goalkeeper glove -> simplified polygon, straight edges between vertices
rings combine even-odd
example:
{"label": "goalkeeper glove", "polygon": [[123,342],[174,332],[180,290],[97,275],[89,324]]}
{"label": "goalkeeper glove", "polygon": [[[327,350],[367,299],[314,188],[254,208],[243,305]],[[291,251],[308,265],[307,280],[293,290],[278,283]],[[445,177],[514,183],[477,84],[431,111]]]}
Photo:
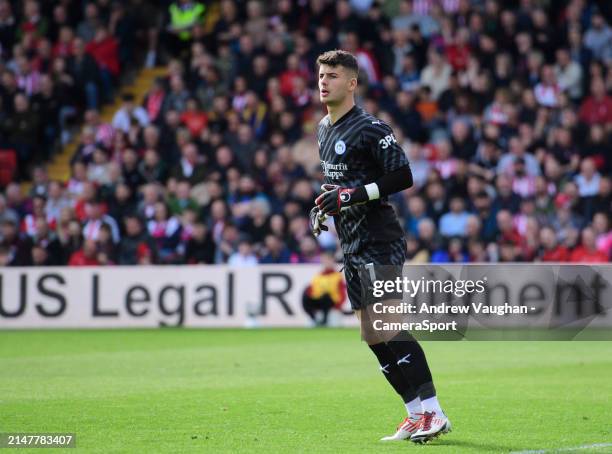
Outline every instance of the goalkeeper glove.
{"label": "goalkeeper glove", "polygon": [[317,237],[320,235],[321,231],[328,231],[328,227],[324,223],[328,217],[324,213],[320,212],[319,208],[315,206],[310,211],[309,218],[310,228],[314,236]]}
{"label": "goalkeeper glove", "polygon": [[337,215],[344,209],[356,204],[365,203],[368,199],[367,193],[364,187],[354,188],[343,188],[339,186],[330,184],[321,185],[324,192],[314,201],[321,212],[327,215]]}

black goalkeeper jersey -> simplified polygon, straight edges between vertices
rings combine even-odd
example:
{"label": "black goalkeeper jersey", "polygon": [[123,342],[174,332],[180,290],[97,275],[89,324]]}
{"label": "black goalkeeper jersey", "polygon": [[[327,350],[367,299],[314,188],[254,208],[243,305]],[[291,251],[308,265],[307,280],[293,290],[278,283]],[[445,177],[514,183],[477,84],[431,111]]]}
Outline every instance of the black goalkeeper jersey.
{"label": "black goalkeeper jersey", "polygon": [[[324,182],[350,188],[362,186],[374,182],[383,175],[408,165],[408,161],[403,151],[397,142],[390,127],[380,120],[364,111],[358,105],[353,108],[332,125],[328,115],[319,122],[317,130],[320,160],[324,176]],[[393,209],[384,197],[361,205],[354,205],[334,216],[334,221],[344,253],[355,253],[375,242],[388,242],[404,237],[404,232]]]}

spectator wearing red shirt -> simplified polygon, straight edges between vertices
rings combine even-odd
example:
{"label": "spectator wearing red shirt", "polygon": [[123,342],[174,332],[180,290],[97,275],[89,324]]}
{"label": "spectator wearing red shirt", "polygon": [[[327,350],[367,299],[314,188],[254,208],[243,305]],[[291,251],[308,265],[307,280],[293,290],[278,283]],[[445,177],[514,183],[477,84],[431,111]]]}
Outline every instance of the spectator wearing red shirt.
{"label": "spectator wearing red shirt", "polygon": [[342,43],[342,47],[353,54],[356,58],[360,69],[366,77],[369,85],[374,85],[380,82],[381,76],[379,64],[374,54],[368,49],[361,47],[360,39],[358,34],[354,32],[350,32],[346,34]]}
{"label": "spectator wearing red shirt", "polygon": [[598,249],[610,257],[612,256],[612,230],[610,227],[609,213],[601,211],[594,214],[592,224],[596,237],[596,244]]}
{"label": "spectator wearing red shirt", "polygon": [[287,69],[283,72],[281,74],[279,78],[280,86],[280,91],[283,96],[288,97],[293,95],[295,88],[295,79],[300,78],[304,80],[308,80],[308,75],[304,71],[300,69],[299,65],[300,65],[298,54],[290,54],[287,58]]}
{"label": "spectator wearing red shirt", "polygon": [[120,69],[118,49],[118,42],[114,37],[110,35],[106,27],[102,26],[97,28],[94,39],[86,45],[86,52],[92,55],[98,65],[102,70],[106,70],[114,77],[118,76]]}
{"label": "spectator wearing red shirt", "polygon": [[453,43],[446,47],[445,52],[449,63],[450,63],[454,71],[462,71],[466,69],[471,53],[468,43],[469,37],[469,29],[461,27],[457,32]]}
{"label": "spectator wearing red shirt", "polygon": [[96,33],[93,40],[86,44],[85,51],[92,56],[98,65],[102,83],[104,96],[109,102],[112,98],[113,84],[120,72],[119,53],[119,45],[117,40],[108,32],[107,27],[100,26],[96,29]]}
{"label": "spectator wearing red shirt", "polygon": [[595,124],[612,124],[612,98],[606,94],[606,90],[604,82],[599,76],[591,81],[591,95],[581,105],[579,113],[579,117],[581,121],[590,125]]}
{"label": "spectator wearing red shirt", "polygon": [[543,227],[540,232],[540,241],[542,248],[540,255],[540,260],[544,262],[568,262],[570,254],[566,247],[558,244],[557,238],[554,230],[549,227]]}
{"label": "spectator wearing red shirt", "polygon": [[208,120],[206,115],[199,107],[197,100],[194,98],[189,98],[186,103],[186,109],[181,115],[180,120],[189,130],[193,138],[194,137],[199,137],[201,132],[207,127]]}
{"label": "spectator wearing red shirt", "polygon": [[146,95],[144,100],[143,105],[146,111],[151,122],[155,122],[158,118],[162,110],[166,94],[164,87],[163,78],[156,78],[153,83],[151,90]]}
{"label": "spectator wearing red shirt", "polygon": [[43,15],[40,10],[40,6],[38,2],[33,0],[28,0],[24,2],[23,7],[24,16],[18,30],[21,32],[21,36],[17,35],[21,38],[27,33],[33,33],[38,37],[46,35],[49,27],[48,18]]}
{"label": "spectator wearing red shirt", "polygon": [[499,233],[498,240],[500,242],[506,242],[514,244],[516,246],[522,246],[523,239],[517,229],[515,228],[511,212],[507,210],[500,210],[496,216]]}
{"label": "spectator wearing red shirt", "polygon": [[[200,186],[193,194],[219,245],[213,260],[222,264],[233,252],[244,234],[255,244],[265,239],[270,218],[247,210],[236,215],[227,205],[254,165],[255,188],[238,193],[249,200],[258,192],[269,195],[279,227],[274,233],[288,250],[281,262],[318,261],[319,248],[308,235],[305,218],[316,182],[306,170],[316,163],[302,151],[313,144],[310,132],[322,114],[316,95],[315,55],[342,45],[356,53],[363,78],[378,83],[360,93],[364,109],[404,131],[395,138],[404,146],[428,152],[420,158],[428,169],[413,195],[424,198],[432,225],[421,220],[412,232],[421,234],[412,255],[447,256],[454,247],[462,260],[462,245],[455,239],[451,248],[438,246],[437,224],[453,196],[464,195],[466,210],[478,215],[483,226],[468,222],[470,255],[479,260],[570,260],[571,254],[591,256],[581,243],[580,229],[592,224],[597,250],[612,258],[612,234],[604,217],[612,212],[611,154],[612,68],[605,64],[611,32],[598,15],[599,26],[584,29],[584,41],[578,23],[592,12],[594,2],[571,2],[565,22],[551,33],[550,21],[561,11],[555,1],[529,9],[514,2],[471,2],[460,0],[401,0],[400,17],[388,17],[370,1],[314,2],[311,8],[295,8],[295,2],[284,0],[267,9],[265,19],[257,7],[247,15],[232,2],[222,2],[222,15],[209,28],[198,24],[193,30],[193,43],[178,57],[162,37],[159,52],[168,55],[167,70],[150,91],[141,107],[127,101],[114,117],[114,126],[101,122],[95,108],[107,94],[101,78],[106,76],[116,91],[126,65],[138,71],[148,49],[155,49],[157,37],[167,33],[150,2],[138,2],[126,12],[104,2],[86,2],[83,19],[62,5],[43,8],[41,0],[0,1],[0,39],[6,63],[0,72],[0,135],[21,145],[17,151],[46,159],[69,140],[77,126],[84,126],[75,156],[74,173],[66,188],[70,210],[48,198],[44,214],[34,189],[26,199],[1,164],[0,176],[14,220],[32,237],[14,264],[30,263],[30,245],[39,242],[40,226],[53,230],[53,219],[62,242],[61,264],[82,248],[83,234],[96,242],[98,263],[105,265],[103,250],[113,255],[114,245],[99,239],[113,223],[87,213],[99,192],[116,224],[135,205],[129,194],[145,193],[140,210],[151,221],[157,201],[172,202],[181,179]],[[186,263],[182,246],[193,234],[195,213],[188,205],[185,214],[167,226],[180,228],[179,248],[169,261]],[[130,249],[130,264],[158,262],[159,239]],[[15,127],[34,116],[39,127],[16,138]],[[20,160],[17,175],[26,179],[30,165],[39,166],[38,159]],[[466,177],[464,168],[475,157],[474,167],[487,181]],[[551,227],[557,240],[547,247],[540,238],[544,227]],[[589,92],[575,85],[577,70],[588,83]],[[282,41],[284,30],[290,31],[295,43],[289,48]],[[555,72],[547,55],[563,55]],[[273,35],[269,45],[259,46],[266,28]],[[112,153],[110,162],[92,157],[104,157],[100,145]],[[184,110],[192,97],[198,100],[199,108]],[[39,251],[41,265],[55,256]],[[515,228],[507,227],[508,210],[515,218]],[[12,254],[14,244],[1,243],[0,248]],[[333,230],[320,246],[333,245]],[[498,229],[496,215],[501,209],[503,225]],[[132,46],[139,48],[131,60],[127,56]],[[397,199],[399,212],[411,210]],[[475,148],[474,139],[490,145]],[[418,127],[406,127],[417,117]],[[118,40],[117,57],[112,37]]]}
{"label": "spectator wearing red shirt", "polygon": [[61,57],[68,58],[72,55],[73,49],[74,32],[72,28],[68,26],[62,26],[59,32],[59,36],[56,42],[53,47],[52,52],[53,57]]}
{"label": "spectator wearing red shirt", "polygon": [[96,266],[101,265],[97,259],[97,249],[96,242],[92,240],[85,240],[83,244],[82,248],[73,253],[70,258],[68,264],[70,266]]}
{"label": "spectator wearing red shirt", "polygon": [[596,248],[596,238],[595,233],[592,227],[588,227],[583,230],[581,235],[582,239],[581,245],[576,248],[571,254],[570,259],[571,262],[593,263],[604,263],[608,262],[608,258],[606,254]]}

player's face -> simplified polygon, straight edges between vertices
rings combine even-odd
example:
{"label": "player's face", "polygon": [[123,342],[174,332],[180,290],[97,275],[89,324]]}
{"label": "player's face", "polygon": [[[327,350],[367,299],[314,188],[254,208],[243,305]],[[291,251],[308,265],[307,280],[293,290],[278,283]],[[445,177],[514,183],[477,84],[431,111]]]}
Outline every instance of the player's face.
{"label": "player's face", "polygon": [[321,65],[319,68],[319,77],[318,81],[320,98],[321,103],[327,105],[339,105],[353,92],[357,84],[356,78],[353,72],[341,66],[337,66],[333,67],[328,65]]}

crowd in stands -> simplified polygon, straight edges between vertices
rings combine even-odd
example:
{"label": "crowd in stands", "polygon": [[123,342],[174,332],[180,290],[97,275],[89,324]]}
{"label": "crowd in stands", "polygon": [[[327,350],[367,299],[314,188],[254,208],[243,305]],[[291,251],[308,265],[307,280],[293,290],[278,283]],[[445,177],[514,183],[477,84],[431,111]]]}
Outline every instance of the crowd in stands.
{"label": "crowd in stands", "polygon": [[[316,57],[326,50],[341,48],[356,54],[361,69],[357,104],[390,124],[410,160],[415,186],[390,198],[407,232],[408,259],[415,262],[609,262],[612,256],[612,30],[606,2],[527,0],[408,0],[379,2],[367,0],[188,1],[165,2],[144,20],[136,13],[151,6],[147,2],[61,1],[47,12],[37,0],[13,3],[0,0],[2,141],[18,150],[23,163],[38,163],[52,154],[52,143],[61,138],[67,116],[76,115],[82,127],[68,182],[50,181],[44,165],[33,165],[31,193],[21,194],[19,183],[9,183],[0,194],[0,265],[73,265],[221,263],[247,267],[259,263],[319,263],[322,251],[339,253],[334,228],[315,239],[309,232],[307,215],[322,181],[314,130],[325,113],[318,99]],[[149,46],[144,65],[162,61],[167,73],[155,81],[141,104],[131,93],[122,93],[122,105],[109,123],[100,120],[99,107],[116,89],[117,79],[135,54],[133,34],[140,30]]]}
{"label": "crowd in stands", "polygon": [[[18,1],[0,0],[0,148],[15,150],[18,158],[19,178],[26,177],[32,162],[48,161],[69,139],[74,126],[82,121],[83,113],[86,109],[98,109],[112,101],[123,76],[134,70],[138,59],[137,44],[149,41],[152,26],[144,20],[147,6],[142,2],[111,2],[104,0],[96,2],[73,0],[48,1],[30,0]],[[153,64],[154,56],[150,56],[149,63]]]}

